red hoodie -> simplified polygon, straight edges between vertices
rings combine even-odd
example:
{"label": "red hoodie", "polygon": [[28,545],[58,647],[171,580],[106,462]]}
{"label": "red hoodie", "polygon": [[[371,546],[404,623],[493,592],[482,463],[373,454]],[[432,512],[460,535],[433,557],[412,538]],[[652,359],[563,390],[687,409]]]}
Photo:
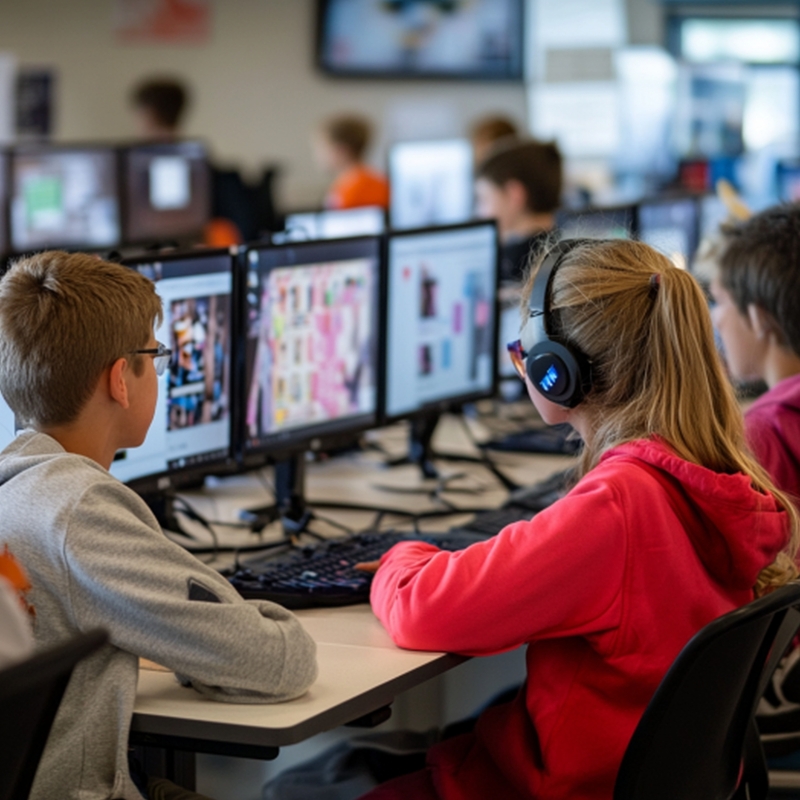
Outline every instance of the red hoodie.
{"label": "red hoodie", "polygon": [[713,619],[752,600],[758,572],[773,561],[788,539],[788,518],[771,496],[753,491],[747,476],[720,474],[678,458],[663,442],[642,440],[614,448],[568,495],[530,521],[510,525],[493,538],[452,554],[423,543],[403,543],[385,554],[372,586],[372,608],[399,646],[486,656],[527,644],[527,682],[514,702],[485,711],[472,734],[444,741],[430,750],[429,759],[439,797],[456,800],[472,798],[610,800],[621,759],[635,726],[668,667],[691,636]]}

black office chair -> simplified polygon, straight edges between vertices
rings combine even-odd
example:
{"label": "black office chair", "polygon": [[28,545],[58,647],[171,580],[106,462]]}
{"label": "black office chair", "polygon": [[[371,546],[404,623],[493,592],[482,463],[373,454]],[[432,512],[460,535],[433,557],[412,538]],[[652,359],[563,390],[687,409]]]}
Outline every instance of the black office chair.
{"label": "black office chair", "polygon": [[710,623],[690,640],[667,673],[645,711],[628,746],[616,779],[614,800],[762,800],[767,796],[768,782],[765,761],[754,720],[756,707],[770,678],[800,624],[800,582],[786,586]]}
{"label": "black office chair", "polygon": [[95,630],[81,634],[61,645],[40,653],[0,671],[0,800],[27,800],[52,724],[74,668],[78,662],[102,646],[108,639],[107,632],[100,630]]}

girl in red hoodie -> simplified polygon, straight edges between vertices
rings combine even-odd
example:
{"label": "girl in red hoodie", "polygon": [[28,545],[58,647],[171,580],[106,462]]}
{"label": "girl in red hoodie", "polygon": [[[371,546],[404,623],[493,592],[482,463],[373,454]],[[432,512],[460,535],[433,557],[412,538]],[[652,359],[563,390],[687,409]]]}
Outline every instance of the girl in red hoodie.
{"label": "girl in red hoodie", "polygon": [[443,798],[447,800],[523,800],[610,800],[621,758],[645,707],[675,657],[691,637],[711,620],[796,577],[797,512],[745,448],[741,414],[715,349],[706,300],[693,278],[648,246],[637,242],[572,240],[554,246],[526,282],[521,339],[510,348],[534,404],[548,424],[569,422],[585,440],[580,480],[566,496],[528,522],[513,523],[491,539],[455,553],[417,542],[399,544],[382,557],[372,588],[372,607],[397,644],[410,649],[451,651],[475,656],[495,654],[527,644],[527,680],[514,701],[485,710],[472,733],[443,741],[429,751],[427,770],[382,785],[367,796],[372,800]]}

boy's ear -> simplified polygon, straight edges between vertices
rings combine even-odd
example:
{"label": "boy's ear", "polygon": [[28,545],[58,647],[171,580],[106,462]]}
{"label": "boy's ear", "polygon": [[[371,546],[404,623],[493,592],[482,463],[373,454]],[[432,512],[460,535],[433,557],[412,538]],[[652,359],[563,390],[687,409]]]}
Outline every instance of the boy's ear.
{"label": "boy's ear", "polygon": [[778,326],[771,314],[761,307],[751,302],[747,307],[747,314],[750,325],[758,340],[765,340],[772,334],[776,335],[780,338]]}
{"label": "boy's ear", "polygon": [[108,376],[108,388],[110,397],[124,409],[129,408],[129,398],[126,378],[130,365],[127,359],[123,358],[118,358],[109,369]]}
{"label": "boy's ear", "polygon": [[503,189],[507,196],[512,202],[514,206],[522,210],[527,208],[528,198],[527,190],[521,181],[511,178],[503,185]]}

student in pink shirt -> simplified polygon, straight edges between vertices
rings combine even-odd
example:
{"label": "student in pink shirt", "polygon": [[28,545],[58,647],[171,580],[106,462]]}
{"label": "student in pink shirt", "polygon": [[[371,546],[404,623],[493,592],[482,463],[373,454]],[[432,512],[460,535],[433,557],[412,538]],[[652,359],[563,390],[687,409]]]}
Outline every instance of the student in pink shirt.
{"label": "student in pink shirt", "polygon": [[757,459],[769,473],[776,485],[800,502],[800,206],[786,205],[771,208],[724,232],[716,273],[710,287],[715,306],[711,314],[723,344],[729,370],[734,380],[765,380],[769,390],[754,402],[744,416],[747,440]]}
{"label": "student in pink shirt", "polygon": [[487,656],[527,644],[527,679],[514,701],[485,710],[471,732],[442,741],[430,749],[426,769],[382,785],[366,796],[370,800],[400,799],[611,800],[617,771],[632,733],[657,686],[685,643],[711,620],[796,577],[797,510],[747,451],[739,408],[716,349],[705,299],[695,279],[640,242],[573,240],[554,245],[525,284],[521,339],[509,346],[532,401],[548,424],[570,423],[585,440],[579,481],[564,497],[528,522],[510,524],[495,536],[459,552],[446,552],[424,542],[401,543],[384,555],[377,567],[370,600],[376,614],[400,647]]}

